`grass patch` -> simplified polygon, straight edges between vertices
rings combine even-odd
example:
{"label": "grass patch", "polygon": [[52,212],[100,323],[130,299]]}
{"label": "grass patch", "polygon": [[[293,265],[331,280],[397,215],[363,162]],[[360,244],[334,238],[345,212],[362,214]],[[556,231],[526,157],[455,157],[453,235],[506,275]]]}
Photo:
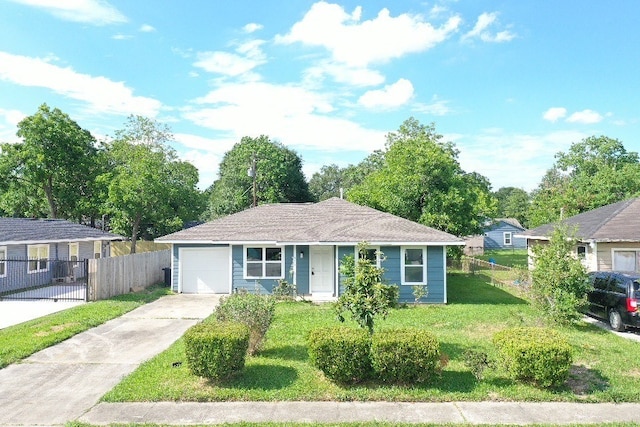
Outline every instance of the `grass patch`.
{"label": "grass patch", "polygon": [[487,370],[482,381],[477,381],[465,364],[463,354],[468,348],[496,355],[491,341],[492,335],[503,328],[518,326],[535,326],[541,323],[539,316],[525,300],[508,292],[506,288],[491,286],[481,276],[453,273],[448,276],[449,305],[408,307],[393,310],[386,320],[377,322],[377,329],[405,327],[425,328],[435,334],[449,362],[440,377],[428,384],[401,386],[368,383],[351,386],[339,386],[329,381],[309,363],[306,347],[306,336],[313,328],[338,324],[330,305],[284,302],[277,305],[275,318],[266,337],[264,349],[254,357],[248,357],[244,372],[228,381],[216,382],[192,376],[185,361],[183,342],[179,340],[166,351],[145,363],[102,398],[106,401],[276,401],[282,400],[341,401],[479,401],[483,400],[514,401],[640,402],[640,358],[636,357],[639,344],[585,323],[574,327],[561,329],[574,349],[574,364],[569,382],[559,390],[545,390],[514,382],[498,370]]}
{"label": "grass patch", "polygon": [[477,255],[476,258],[486,261],[493,258],[497,264],[509,267],[526,267],[528,264],[528,253],[526,249],[507,249],[505,250],[491,250],[485,251],[484,255]]}
{"label": "grass patch", "polygon": [[74,307],[0,330],[0,369],[25,358],[36,352],[65,340],[79,333],[108,321],[134,309],[144,304],[155,300],[162,296],[171,293],[168,287],[153,286],[143,291],[122,295],[106,300],[92,302]]}

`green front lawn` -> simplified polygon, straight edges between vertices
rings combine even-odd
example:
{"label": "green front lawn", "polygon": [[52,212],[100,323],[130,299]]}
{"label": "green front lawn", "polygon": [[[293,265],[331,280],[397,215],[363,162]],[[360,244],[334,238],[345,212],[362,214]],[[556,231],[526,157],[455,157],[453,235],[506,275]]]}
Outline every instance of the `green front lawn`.
{"label": "green front lawn", "polygon": [[38,351],[58,343],[86,330],[106,322],[138,307],[170,293],[169,288],[154,286],[143,291],[114,297],[108,300],[93,302],[81,305],[0,330],[0,368],[25,358]]}
{"label": "green front lawn", "polygon": [[575,349],[573,374],[568,385],[561,390],[549,391],[513,382],[500,371],[489,371],[481,382],[477,382],[462,360],[463,351],[472,348],[493,354],[492,334],[506,327],[524,325],[539,325],[539,319],[528,303],[502,288],[491,286],[483,275],[449,274],[449,305],[410,307],[393,310],[387,320],[377,322],[377,328],[407,327],[426,328],[437,336],[449,361],[440,378],[427,385],[395,386],[370,383],[353,386],[339,386],[325,379],[322,373],[309,364],[305,338],[310,330],[319,326],[338,324],[329,304],[318,306],[306,303],[279,303],[263,351],[256,357],[248,358],[244,371],[234,379],[219,384],[192,375],[185,363],[183,341],[179,340],[166,351],[142,365],[104,397],[104,401],[222,401],[243,400],[266,401],[291,400],[339,400],[436,401],[479,400],[553,401],[615,402],[627,401],[640,402],[640,344],[587,324],[561,330]]}

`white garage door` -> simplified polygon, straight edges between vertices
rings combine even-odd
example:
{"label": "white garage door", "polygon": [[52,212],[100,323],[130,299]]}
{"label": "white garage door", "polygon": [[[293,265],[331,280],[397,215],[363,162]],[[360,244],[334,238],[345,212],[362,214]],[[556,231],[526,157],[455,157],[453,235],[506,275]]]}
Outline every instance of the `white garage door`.
{"label": "white garage door", "polygon": [[229,248],[224,247],[220,248],[180,248],[180,274],[181,292],[186,293],[221,293],[228,294],[230,289],[229,280]]}

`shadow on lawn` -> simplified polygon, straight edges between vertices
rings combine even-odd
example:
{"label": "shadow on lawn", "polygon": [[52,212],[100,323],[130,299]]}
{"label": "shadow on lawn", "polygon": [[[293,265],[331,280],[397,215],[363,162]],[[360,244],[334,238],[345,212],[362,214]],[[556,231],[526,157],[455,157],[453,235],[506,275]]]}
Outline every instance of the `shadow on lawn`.
{"label": "shadow on lawn", "polygon": [[222,382],[215,382],[216,386],[227,388],[236,389],[276,390],[285,388],[291,385],[298,377],[297,371],[294,368],[268,364],[254,364],[245,367],[240,375]]}

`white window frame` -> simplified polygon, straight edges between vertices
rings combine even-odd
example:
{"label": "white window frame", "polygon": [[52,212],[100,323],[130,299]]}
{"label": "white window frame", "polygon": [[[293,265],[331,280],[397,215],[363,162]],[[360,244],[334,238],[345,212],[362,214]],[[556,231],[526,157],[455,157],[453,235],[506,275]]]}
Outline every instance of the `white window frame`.
{"label": "white window frame", "polygon": [[[635,272],[640,272],[640,249],[632,248],[613,248],[611,251],[611,255],[612,269],[615,271],[619,271],[619,266],[616,265],[615,260],[616,260],[615,255],[616,252],[633,252],[636,254],[635,265]],[[630,271],[623,271],[626,272],[632,272]]]}
{"label": "white window frame", "polygon": [[[422,246],[402,246],[400,251],[401,267],[401,285],[413,286],[428,285],[427,268],[427,248]],[[412,250],[422,250],[422,282],[408,282],[405,277],[405,266],[412,266],[411,264],[407,265],[405,262],[405,251],[409,249]]]}
{"label": "white window frame", "polygon": [[[381,267],[382,256],[381,255],[382,253],[380,249],[380,246],[368,246],[367,245],[366,250],[374,250],[376,255],[376,267],[379,268]],[[358,261],[359,255],[358,248],[356,247],[354,251],[354,259]]]}
{"label": "white window frame", "polygon": [[[79,243],[77,242],[71,242],[73,243],[69,243],[69,248],[68,246],[69,254],[69,261],[73,262],[74,267],[78,265],[79,261]],[[74,258],[75,255],[75,260]]]}
{"label": "white window frame", "polygon": [[7,274],[7,263],[6,261],[8,256],[7,247],[5,246],[0,246],[0,277],[5,277]]}
{"label": "white window frame", "polygon": [[98,240],[95,240],[93,246],[93,255],[94,259],[97,259],[102,258],[102,241]]}
{"label": "white window frame", "polygon": [[[276,279],[284,279],[285,261],[285,247],[281,246],[245,245],[243,247],[243,278],[249,280]],[[261,249],[262,253],[262,259],[259,261],[247,261],[247,250],[248,248]],[[280,266],[280,276],[265,276],[267,264],[274,264],[279,262]],[[261,264],[262,276],[249,276],[247,270],[248,264]],[[266,253],[267,249],[279,249],[281,253],[279,261],[268,261],[266,258]]]}
{"label": "white window frame", "polygon": [[512,246],[513,244],[513,233],[511,232],[503,232],[503,242],[504,246]]}
{"label": "white window frame", "polygon": [[[30,260],[27,264],[27,273],[30,274],[48,271],[49,269],[49,254],[50,248],[48,244],[39,244],[35,245],[27,245],[27,258]],[[37,253],[35,257],[30,256],[31,251],[33,248]],[[31,269],[32,262],[36,262],[36,269]],[[41,268],[42,260],[45,260],[45,268]]]}

